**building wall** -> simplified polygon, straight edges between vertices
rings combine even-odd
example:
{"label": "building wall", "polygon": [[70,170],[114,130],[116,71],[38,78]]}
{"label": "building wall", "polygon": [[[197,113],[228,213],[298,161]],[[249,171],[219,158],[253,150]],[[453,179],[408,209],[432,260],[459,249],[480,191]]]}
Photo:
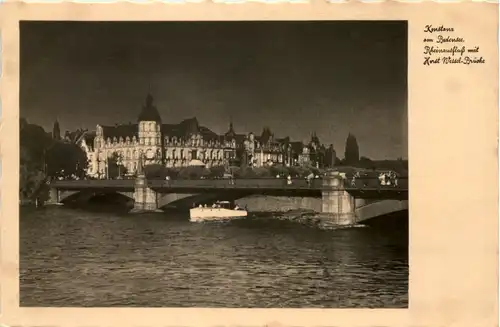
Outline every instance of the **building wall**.
{"label": "building wall", "polygon": [[94,144],[81,144],[87,154],[89,161],[88,175],[99,178],[105,176],[107,160],[115,153],[120,157],[122,164],[127,170],[130,175],[135,174],[139,163],[139,156],[143,156],[146,165],[154,163],[163,164],[167,167],[188,167],[191,160],[196,159],[205,163],[206,167],[221,166],[227,165],[231,159],[236,158],[236,151],[238,147],[243,150],[246,157],[252,161],[247,164],[256,167],[260,167],[272,164],[293,165],[307,165],[313,163],[317,164],[312,158],[311,147],[315,149],[317,145],[304,146],[302,153],[293,153],[289,143],[271,139],[263,144],[251,133],[238,145],[235,139],[223,140],[219,137],[212,139],[204,139],[201,134],[184,137],[165,135],[161,129],[161,124],[153,121],[141,121],[138,126],[136,135],[110,138],[103,134],[103,127],[97,125]]}
{"label": "building wall", "polygon": [[163,164],[167,167],[187,167],[192,159],[202,160],[208,168],[215,166],[226,165],[230,159],[235,157],[236,145],[235,140],[221,142],[212,140],[208,141],[203,139],[202,135],[194,135],[189,138],[183,138],[163,136],[158,123],[152,122],[140,122],[138,129],[138,137],[131,136],[116,138],[110,138],[103,134],[103,128],[97,124],[96,135],[93,145],[88,145],[83,140],[81,145],[87,154],[89,162],[88,175],[98,178],[106,176],[106,167],[107,161],[115,152],[120,157],[123,165],[131,176],[137,172],[140,154],[146,156],[145,164]]}

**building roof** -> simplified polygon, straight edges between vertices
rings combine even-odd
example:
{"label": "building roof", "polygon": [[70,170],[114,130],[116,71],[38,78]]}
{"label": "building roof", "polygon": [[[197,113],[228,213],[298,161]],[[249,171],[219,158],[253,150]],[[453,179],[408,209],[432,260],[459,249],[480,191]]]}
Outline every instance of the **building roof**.
{"label": "building roof", "polygon": [[95,137],[96,137],[96,132],[86,132],[83,137],[84,140],[87,145],[93,145]]}
{"label": "building roof", "polygon": [[196,117],[191,117],[193,118],[186,119],[182,121],[179,123],[180,127],[184,132],[186,136],[190,135],[197,134],[200,132],[200,128],[199,123]]}
{"label": "building roof", "polygon": [[104,139],[111,138],[111,139],[115,137],[118,139],[123,136],[124,140],[127,136],[131,138],[134,136],[138,137],[138,124],[124,124],[126,125],[106,126],[102,126]]}
{"label": "building roof", "polygon": [[196,117],[186,119],[177,124],[162,124],[162,131],[165,136],[173,137],[174,136],[184,138],[194,134],[201,134],[205,140],[217,140],[222,141],[224,137],[217,134],[208,128],[204,126],[200,126],[198,122]]}
{"label": "building roof", "polygon": [[235,133],[234,138],[237,143],[243,143],[247,136],[244,134],[236,134]]}
{"label": "building roof", "polygon": [[297,153],[302,153],[303,148],[304,146],[303,142],[299,141],[294,141],[296,142],[290,142],[292,148],[292,152],[293,151]]}

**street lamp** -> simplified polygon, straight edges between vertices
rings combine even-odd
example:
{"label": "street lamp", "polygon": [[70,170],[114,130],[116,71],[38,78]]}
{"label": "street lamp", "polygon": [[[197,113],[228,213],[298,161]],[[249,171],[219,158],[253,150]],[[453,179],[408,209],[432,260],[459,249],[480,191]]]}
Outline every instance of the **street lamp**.
{"label": "street lamp", "polygon": [[109,159],[107,155],[106,156],[105,162],[106,174],[106,179],[109,179],[109,166],[108,161]]}
{"label": "street lamp", "polygon": [[118,154],[117,160],[118,170],[118,179],[121,179],[121,170],[122,158],[121,154]]}

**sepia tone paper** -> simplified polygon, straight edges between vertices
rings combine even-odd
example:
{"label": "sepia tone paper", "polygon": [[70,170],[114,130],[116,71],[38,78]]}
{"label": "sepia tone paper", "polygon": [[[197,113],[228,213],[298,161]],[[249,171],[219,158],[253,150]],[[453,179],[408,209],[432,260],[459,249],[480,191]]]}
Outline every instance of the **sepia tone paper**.
{"label": "sepia tone paper", "polygon": [[[390,2],[376,4],[350,3],[337,5],[319,1],[310,4],[278,5],[249,4],[232,6],[211,3],[168,6],[161,4],[140,5],[123,3],[110,5],[90,5],[63,3],[50,5],[6,4],[2,6],[2,127],[1,131],[2,177],[2,240],[1,322],[11,326],[326,326],[497,326],[497,207],[498,191],[497,152],[498,56],[497,31],[498,17],[496,5],[483,3],[440,4],[432,3],[409,4]],[[282,20],[408,20],[408,86],[409,102],[408,119],[410,171],[410,256],[409,309],[376,310],[358,309],[182,309],[114,308],[85,309],[19,308],[19,222],[18,218],[19,142],[19,25],[20,20]],[[456,35],[466,39],[468,47],[478,46],[485,63],[424,65],[425,25],[451,27]]]}

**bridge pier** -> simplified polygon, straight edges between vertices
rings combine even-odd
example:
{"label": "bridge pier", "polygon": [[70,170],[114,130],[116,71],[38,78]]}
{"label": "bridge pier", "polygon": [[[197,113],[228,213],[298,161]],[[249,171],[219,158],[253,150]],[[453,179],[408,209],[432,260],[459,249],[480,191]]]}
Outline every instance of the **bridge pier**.
{"label": "bridge pier", "polygon": [[345,190],[343,177],[337,172],[328,172],[323,180],[322,201],[322,212],[321,216],[325,225],[342,226],[355,224],[356,220],[355,212],[356,204],[354,197]]}
{"label": "bridge pier", "polygon": [[155,191],[148,187],[147,180],[143,174],[141,174],[136,178],[134,188],[134,207],[131,211],[131,213],[159,212],[162,211],[158,209],[158,197]]}
{"label": "bridge pier", "polygon": [[55,205],[60,203],[60,191],[56,188],[52,187],[50,188],[49,189],[48,200],[44,203],[47,205]]}

